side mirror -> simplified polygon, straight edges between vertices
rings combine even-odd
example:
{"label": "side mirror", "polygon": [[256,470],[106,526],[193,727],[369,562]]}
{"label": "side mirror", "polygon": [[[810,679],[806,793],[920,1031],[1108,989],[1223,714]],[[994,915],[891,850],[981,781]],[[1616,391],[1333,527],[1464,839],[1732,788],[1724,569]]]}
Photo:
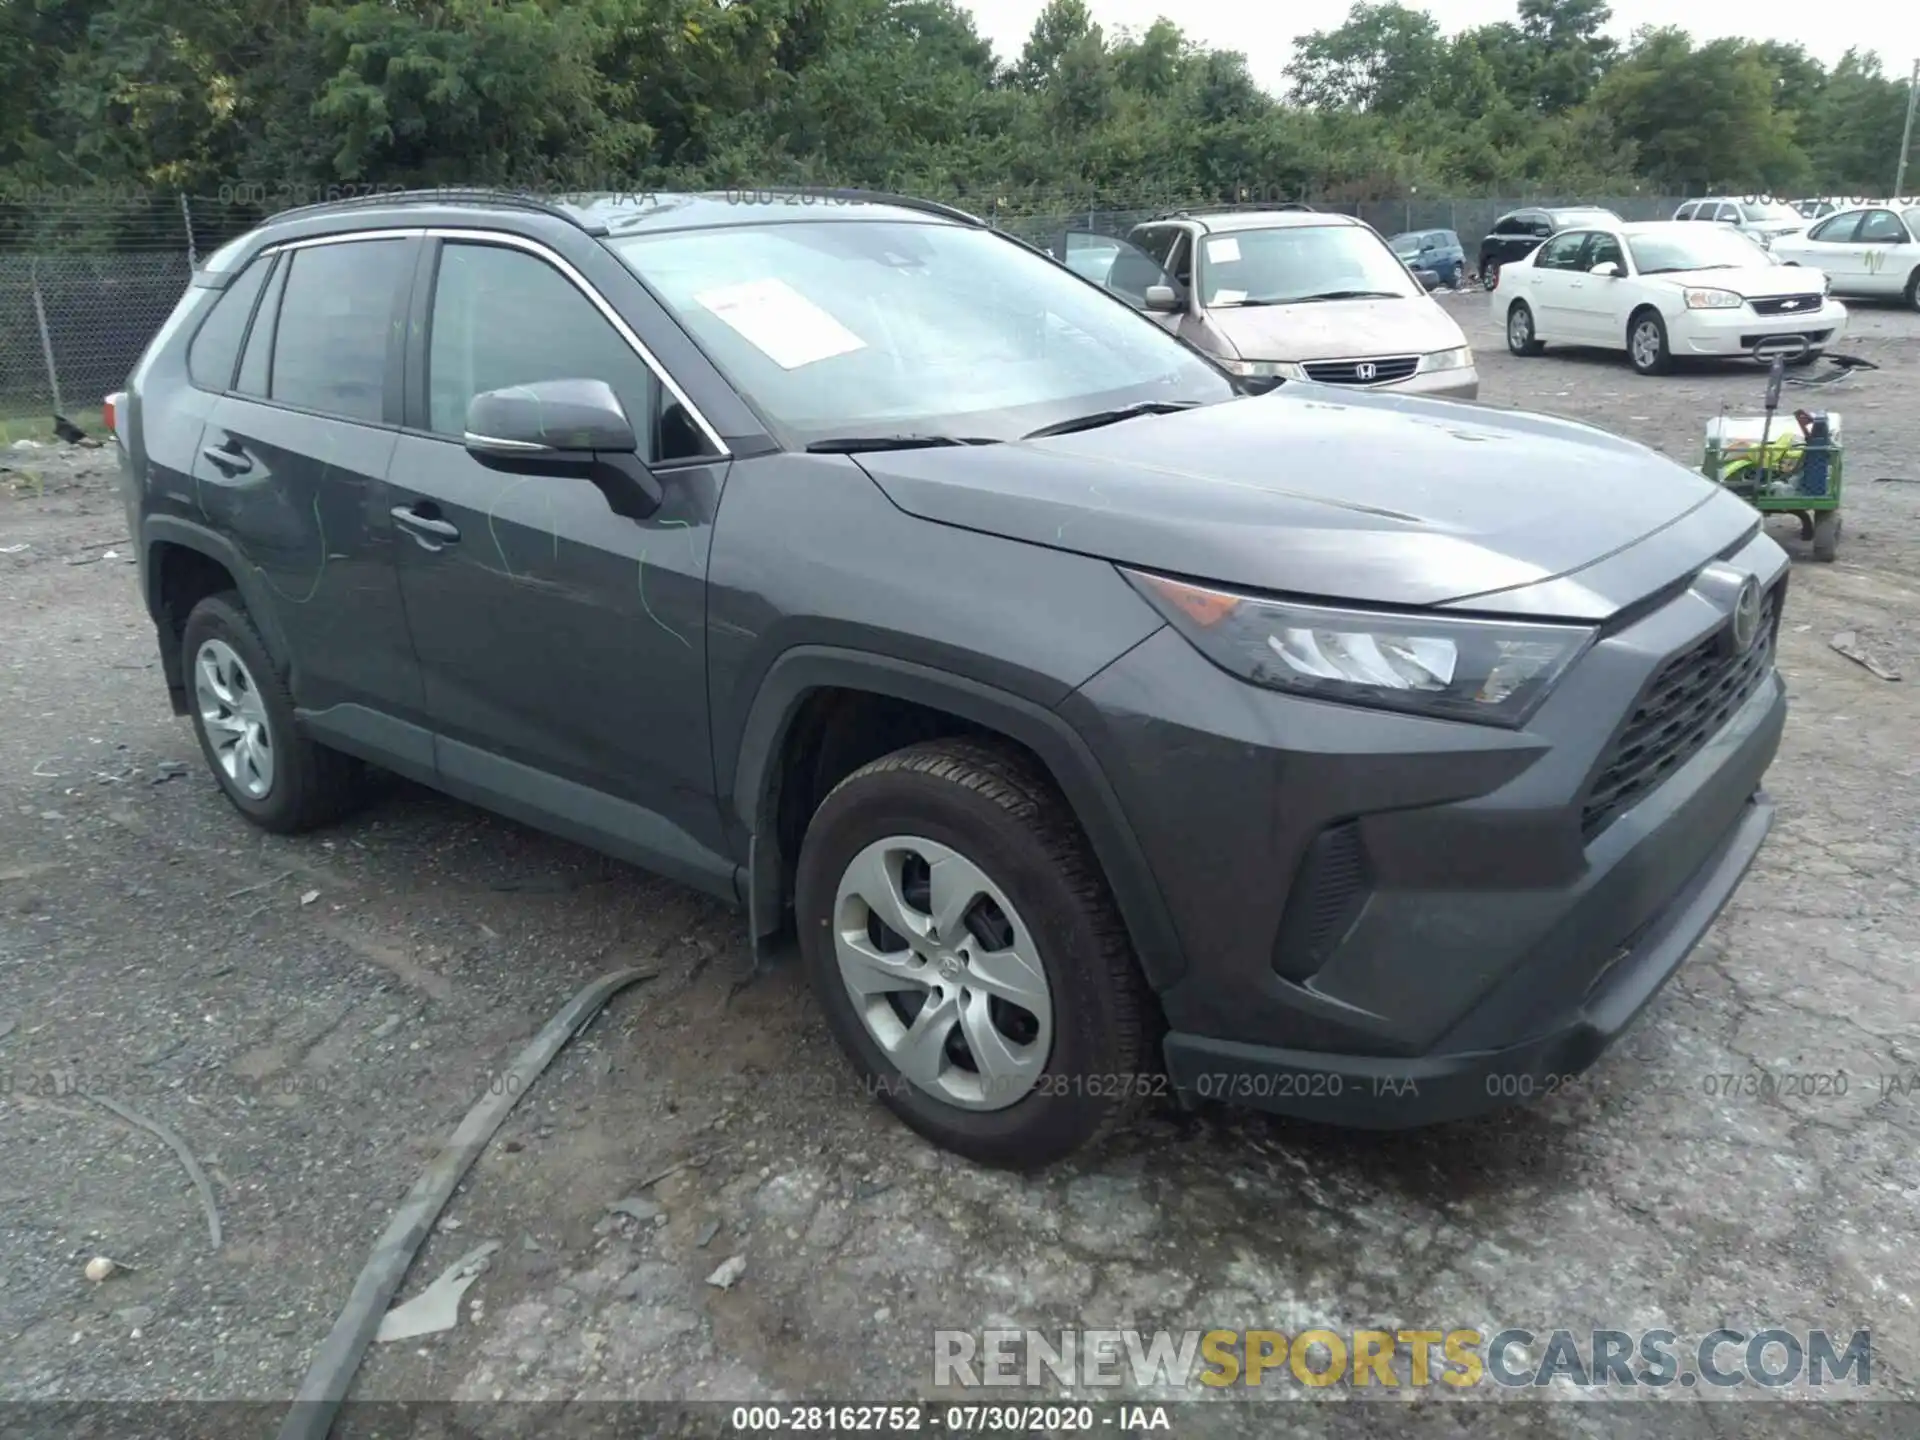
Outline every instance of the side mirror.
{"label": "side mirror", "polygon": [[509,387],[476,394],[469,403],[463,442],[468,453],[491,469],[534,475],[573,475],[585,478],[602,492],[614,514],[641,520],[653,514],[664,500],[664,490],[640,458],[637,436],[615,392],[599,379],[563,379]]}
{"label": "side mirror", "polygon": [[509,387],[475,394],[469,403],[463,440],[468,451],[484,461],[507,462],[507,468],[573,462],[584,466],[596,454],[634,454],[638,448],[636,434],[611,386],[598,379],[564,379]]}
{"label": "side mirror", "polygon": [[1148,312],[1159,313],[1178,313],[1182,308],[1178,295],[1171,286],[1157,284],[1148,286],[1144,293],[1144,307]]}
{"label": "side mirror", "polygon": [[1619,278],[1624,274],[1618,262],[1606,261],[1592,266],[1589,273],[1608,278]]}

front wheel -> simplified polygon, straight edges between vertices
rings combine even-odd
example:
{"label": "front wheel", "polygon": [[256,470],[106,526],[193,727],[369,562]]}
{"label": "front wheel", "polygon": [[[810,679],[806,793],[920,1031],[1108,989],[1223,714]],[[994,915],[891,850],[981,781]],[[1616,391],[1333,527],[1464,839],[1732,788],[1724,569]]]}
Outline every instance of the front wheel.
{"label": "front wheel", "polygon": [[948,741],[914,745],[865,765],[840,783],[812,816],[796,874],[796,917],[809,980],[835,1038],[870,1090],[911,1128],[947,1149],[986,1164],[1026,1170],[1058,1160],[1115,1126],[1142,1096],[1165,1086],[1152,1054],[1152,1005],[1107,887],[1071,812],[1047,779],[1013,756],[979,743]]}
{"label": "front wheel", "polygon": [[1536,356],[1542,353],[1544,346],[1535,334],[1534,319],[1529,306],[1523,301],[1516,301],[1509,309],[1506,326],[1506,337],[1510,352],[1517,356]]}
{"label": "front wheel", "polygon": [[1628,355],[1633,368],[1642,375],[1664,375],[1672,369],[1672,357],[1664,321],[1657,311],[1643,310],[1635,314],[1629,322],[1627,341]]}

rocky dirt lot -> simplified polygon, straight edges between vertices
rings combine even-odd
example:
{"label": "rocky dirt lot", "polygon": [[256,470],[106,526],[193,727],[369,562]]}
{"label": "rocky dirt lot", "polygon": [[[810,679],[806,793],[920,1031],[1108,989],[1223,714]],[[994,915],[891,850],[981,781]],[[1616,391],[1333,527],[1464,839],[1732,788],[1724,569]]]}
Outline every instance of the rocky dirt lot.
{"label": "rocky dirt lot", "polygon": [[[1781,656],[1794,710],[1771,784],[1780,819],[1760,862],[1719,926],[1634,1032],[1579,1085],[1532,1107],[1423,1133],[1358,1137],[1244,1114],[1155,1112],[1096,1154],[1031,1179],[984,1172],[927,1148],[852,1087],[792,964],[739,986],[747,946],[741,921],[691,892],[412,787],[332,832],[291,842],[250,831],[206,778],[187,724],[169,716],[105,451],[5,451],[0,507],[0,1400],[286,1399],[401,1196],[497,1071],[579,986],[611,968],[647,963],[658,975],[619,996],[523,1099],[461,1189],[401,1293],[411,1295],[475,1245],[500,1242],[452,1333],[375,1348],[354,1391],[362,1399],[902,1398],[930,1394],[933,1330],[1066,1326],[1482,1329],[1873,1330],[1873,1394],[1908,1399],[1920,1374],[1920,847],[1920,316],[1860,304],[1849,350],[1884,367],[1822,395],[1847,418],[1849,492],[1839,563],[1813,564],[1790,522],[1774,527],[1797,561]],[[1447,297],[1479,351],[1488,403],[1558,412],[1634,436],[1693,463],[1708,415],[1758,406],[1764,376],[1752,366],[1641,380],[1617,357],[1565,352],[1516,361],[1477,294]],[[1772,1401],[1767,1413],[1684,1406],[1698,1434],[1914,1432],[1896,1412]],[[1402,1434],[1408,1410],[1359,1404],[1279,1411],[1220,1406],[1195,1429]],[[170,1150],[89,1094],[171,1126],[206,1166],[224,1233],[215,1250],[199,1199]],[[1526,1406],[1528,1434],[1634,1433],[1591,1405]],[[1845,1074],[1844,1093],[1772,1094],[1774,1077]],[[1449,1434],[1487,1433],[1488,1406],[1437,1405]],[[1898,682],[1880,679],[1829,646],[1847,630]],[[1341,1397],[1268,1377],[1268,1399]],[[1722,1076],[1767,1077],[1766,1093],[1726,1095]],[[103,1253],[128,1268],[96,1285],[82,1267]],[[745,1266],[728,1290],[707,1278],[734,1256]]]}

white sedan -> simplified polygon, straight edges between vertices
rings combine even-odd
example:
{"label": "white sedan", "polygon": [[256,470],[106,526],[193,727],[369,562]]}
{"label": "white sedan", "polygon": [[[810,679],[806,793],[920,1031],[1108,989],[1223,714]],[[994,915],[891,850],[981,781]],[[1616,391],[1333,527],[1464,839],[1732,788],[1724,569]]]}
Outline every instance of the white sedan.
{"label": "white sedan", "polygon": [[1757,244],[1731,228],[1678,222],[1643,222],[1573,229],[1556,234],[1525,258],[1502,266],[1491,300],[1492,313],[1515,355],[1537,355],[1547,342],[1625,350],[1636,372],[1665,374],[1676,356],[1731,357],[1756,354],[1756,347],[1804,342],[1804,355],[1813,355],[1845,334],[1849,315],[1830,295],[1826,277],[1817,270],[1778,263]]}
{"label": "white sedan", "polygon": [[1772,254],[1784,264],[1819,268],[1827,274],[1835,292],[1866,297],[1902,298],[1909,307],[1920,310],[1920,207],[1864,206],[1845,209],[1811,226],[1807,231],[1774,242]]}

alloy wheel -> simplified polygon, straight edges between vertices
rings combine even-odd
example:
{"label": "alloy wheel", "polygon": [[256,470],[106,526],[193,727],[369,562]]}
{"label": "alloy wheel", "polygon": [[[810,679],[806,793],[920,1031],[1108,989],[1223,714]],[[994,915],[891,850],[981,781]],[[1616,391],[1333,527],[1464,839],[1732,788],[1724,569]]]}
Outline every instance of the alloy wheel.
{"label": "alloy wheel", "polygon": [[252,676],[236,651],[223,640],[209,639],[200,646],[193,664],[194,684],[199,717],[217,763],[236,788],[250,799],[261,800],[271,791],[274,779],[274,752],[266,708]]}
{"label": "alloy wheel", "polygon": [[1532,323],[1530,313],[1524,305],[1515,305],[1509,314],[1507,325],[1509,348],[1517,353],[1523,352],[1531,345],[1533,338]]}
{"label": "alloy wheel", "polygon": [[1649,318],[1635,325],[1631,341],[1631,357],[1636,368],[1648,371],[1658,364],[1662,345],[1659,325]]}
{"label": "alloy wheel", "polygon": [[1046,1067],[1053,1035],[1053,1007],[1046,972],[1031,932],[1002,890],[975,863],[948,846],[923,838],[898,834],[876,841],[857,853],[837,885],[832,932],[839,973],[855,1012],[872,1039],[907,1080],[945,1103],[978,1112],[1005,1109],[1028,1095]]}

